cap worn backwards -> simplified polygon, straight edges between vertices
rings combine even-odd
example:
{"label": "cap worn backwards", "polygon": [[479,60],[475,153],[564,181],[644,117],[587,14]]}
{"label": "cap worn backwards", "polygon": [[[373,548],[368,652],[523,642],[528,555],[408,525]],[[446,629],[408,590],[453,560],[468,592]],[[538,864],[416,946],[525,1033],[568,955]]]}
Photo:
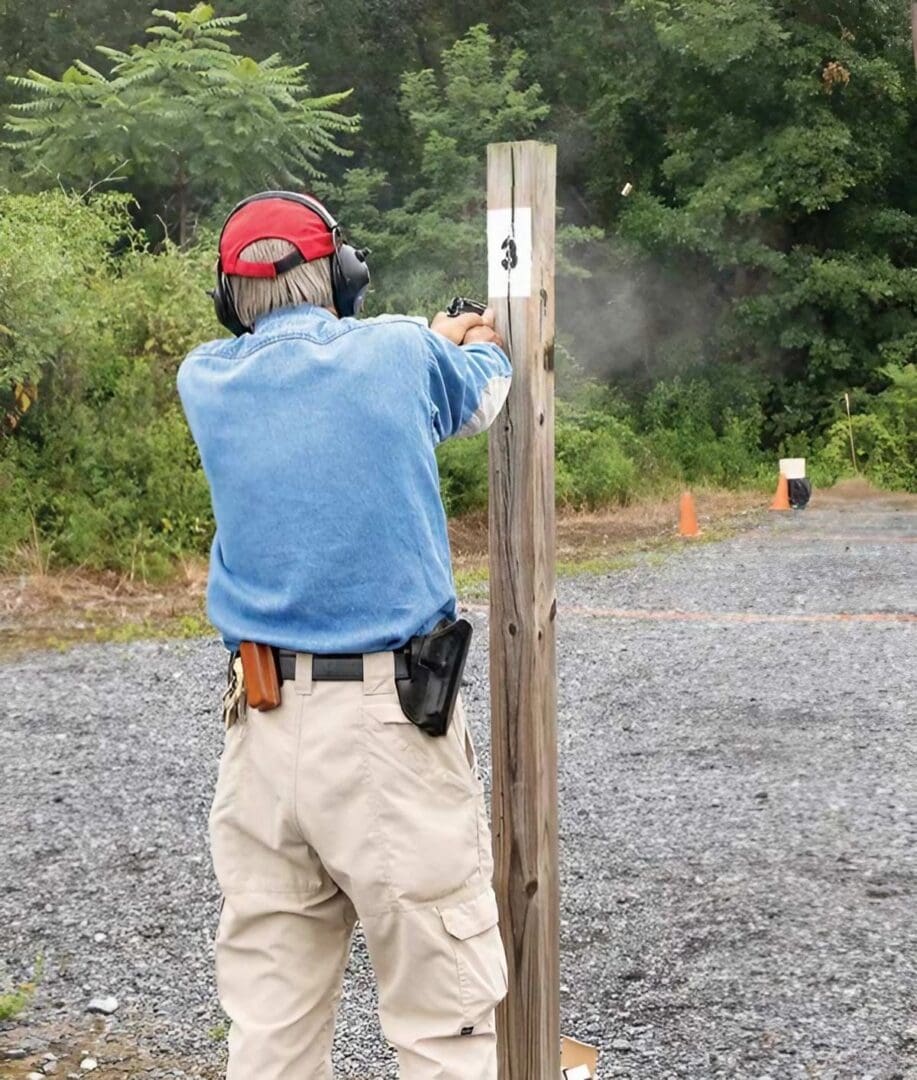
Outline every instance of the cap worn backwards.
{"label": "cap worn backwards", "polygon": [[294,245],[305,260],[309,261],[333,255],[335,248],[335,237],[325,221],[316,213],[303,205],[284,198],[266,198],[252,201],[235,212],[226,223],[221,238],[219,252],[223,273],[245,277],[276,277],[278,272],[277,264],[250,262],[241,258],[241,252],[251,244],[259,240],[272,238],[285,240]]}

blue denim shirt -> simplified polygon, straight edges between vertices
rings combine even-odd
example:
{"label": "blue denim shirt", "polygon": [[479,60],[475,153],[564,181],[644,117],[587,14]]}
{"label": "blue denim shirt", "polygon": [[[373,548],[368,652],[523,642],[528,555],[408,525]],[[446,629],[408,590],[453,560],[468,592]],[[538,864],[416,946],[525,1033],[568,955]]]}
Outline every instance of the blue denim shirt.
{"label": "blue denim shirt", "polygon": [[508,357],[495,345],[456,346],[412,318],[389,315],[373,319],[339,319],[324,309],[306,305],[273,312],[258,321],[252,334],[203,344],[186,357],[177,375],[180,397],[209,482],[216,526],[212,547],[208,589],[208,614],[230,650],[246,639],[313,654],[391,650],[457,612],[445,515],[441,501],[434,447],[449,436],[474,434],[488,426],[504,403],[511,375]]}

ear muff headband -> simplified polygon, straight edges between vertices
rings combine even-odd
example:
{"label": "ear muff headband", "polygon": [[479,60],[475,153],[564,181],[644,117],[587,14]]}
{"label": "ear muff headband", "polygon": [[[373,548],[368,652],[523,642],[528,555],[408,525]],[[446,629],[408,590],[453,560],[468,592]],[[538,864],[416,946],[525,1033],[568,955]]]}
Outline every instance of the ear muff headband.
{"label": "ear muff headband", "polygon": [[[285,191],[266,191],[248,197],[237,204],[229,213],[221,230],[219,248],[227,225],[236,213],[252,202],[268,199],[282,199],[300,204],[319,216],[331,232],[335,247],[331,260],[332,294],[336,310],[341,317],[355,316],[361,308],[369,285],[370,275],[366,259],[367,251],[359,250],[344,241],[342,231],[336,220],[319,201],[308,195]],[[217,319],[236,336],[252,331],[252,327],[243,324],[237,312],[228,275],[224,273],[221,261],[218,256],[215,287],[211,294]],[[292,254],[274,264],[276,273],[281,273],[307,260],[301,255]]]}

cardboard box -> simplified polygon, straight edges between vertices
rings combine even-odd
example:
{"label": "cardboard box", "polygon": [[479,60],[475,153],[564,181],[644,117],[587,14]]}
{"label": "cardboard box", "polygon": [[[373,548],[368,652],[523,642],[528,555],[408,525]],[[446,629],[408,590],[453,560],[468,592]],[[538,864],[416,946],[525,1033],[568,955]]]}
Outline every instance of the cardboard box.
{"label": "cardboard box", "polygon": [[806,458],[783,458],[779,460],[779,471],[783,473],[788,480],[797,479],[804,479],[806,475]]}
{"label": "cardboard box", "polygon": [[596,1080],[598,1053],[597,1048],[568,1037],[563,1036],[561,1042],[561,1080]]}

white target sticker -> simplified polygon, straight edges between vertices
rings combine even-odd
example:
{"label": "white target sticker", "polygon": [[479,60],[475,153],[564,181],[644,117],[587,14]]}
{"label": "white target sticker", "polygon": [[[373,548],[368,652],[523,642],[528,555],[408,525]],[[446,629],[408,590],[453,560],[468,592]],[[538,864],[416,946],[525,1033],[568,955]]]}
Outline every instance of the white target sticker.
{"label": "white target sticker", "polygon": [[531,295],[532,280],[532,216],[530,207],[516,207],[514,211],[509,208],[489,210],[487,214],[488,292],[489,297],[527,297]]}

